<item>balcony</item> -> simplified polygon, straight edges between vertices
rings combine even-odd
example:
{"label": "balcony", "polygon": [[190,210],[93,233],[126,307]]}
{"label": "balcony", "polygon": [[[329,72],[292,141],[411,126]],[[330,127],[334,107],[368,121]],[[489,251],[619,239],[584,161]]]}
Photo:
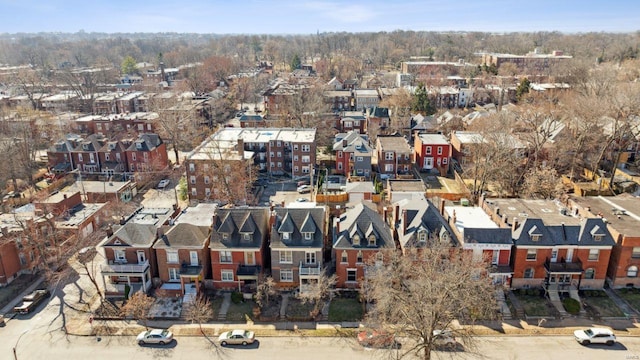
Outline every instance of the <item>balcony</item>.
{"label": "balcony", "polygon": [[123,274],[142,274],[146,272],[149,268],[149,262],[147,261],[141,263],[133,264],[122,263],[114,262],[110,260],[108,264],[101,264],[101,270],[102,274],[114,275]]}
{"label": "balcony", "polygon": [[236,274],[238,279],[241,280],[257,280],[259,274],[260,274],[261,270],[261,266],[257,265],[244,265],[240,264],[237,269]]}
{"label": "balcony", "polygon": [[179,273],[180,277],[192,278],[201,275],[203,268],[201,265],[193,265],[183,264],[179,269]]}
{"label": "balcony", "polygon": [[544,264],[547,273],[566,274],[583,274],[583,268],[582,263],[580,259],[575,259],[575,261],[567,262],[564,258],[560,258],[559,262],[551,262],[550,258],[547,257]]}
{"label": "balcony", "polygon": [[299,275],[301,278],[304,277],[315,277],[319,276],[321,271],[321,267],[320,264],[309,264],[303,263],[301,260],[299,267]]}

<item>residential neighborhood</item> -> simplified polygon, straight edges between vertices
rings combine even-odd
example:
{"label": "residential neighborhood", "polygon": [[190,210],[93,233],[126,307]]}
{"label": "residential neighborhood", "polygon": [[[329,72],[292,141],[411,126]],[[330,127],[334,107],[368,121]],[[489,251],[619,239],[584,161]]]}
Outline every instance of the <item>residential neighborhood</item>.
{"label": "residential neighborhood", "polygon": [[[283,38],[231,38],[236,48],[204,35],[208,42],[184,40],[184,49],[168,37],[150,51],[152,40],[120,38],[133,52],[113,47],[113,60],[99,59],[81,66],[73,63],[28,63],[0,53],[0,147],[7,158],[0,165],[0,322],[27,319],[13,308],[33,291],[46,289],[68,312],[68,327],[86,335],[109,335],[111,321],[147,332],[149,322],[163,325],[163,342],[191,325],[226,347],[235,339],[243,346],[254,345],[256,331],[282,331],[351,329],[348,335],[368,347],[374,334],[390,347],[403,342],[417,345],[396,348],[428,359],[431,351],[467,351],[478,334],[475,325],[506,333],[505,326],[541,329],[548,325],[624,323],[634,329],[640,316],[640,130],[637,46],[628,54],[592,53],[575,44],[584,39],[535,39],[512,47],[478,39],[474,48],[468,34],[460,35],[460,50],[445,45],[403,45],[416,34],[397,34],[397,51],[384,56],[375,52],[355,56],[359,35],[318,34],[307,46],[294,42],[284,55]],[[376,35],[384,49],[395,41],[386,33]],[[486,37],[510,45],[518,40],[487,33]],[[73,285],[75,304],[60,297]],[[158,334],[150,332],[138,340],[141,346]],[[188,57],[180,51],[207,48]],[[0,33],[0,49],[10,43]],[[632,41],[620,35],[618,46]]]}

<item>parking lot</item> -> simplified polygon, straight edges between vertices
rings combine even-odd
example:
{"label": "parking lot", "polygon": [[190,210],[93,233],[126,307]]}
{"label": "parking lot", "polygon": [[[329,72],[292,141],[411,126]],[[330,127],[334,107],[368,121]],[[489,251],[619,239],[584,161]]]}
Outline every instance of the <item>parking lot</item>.
{"label": "parking lot", "polygon": [[312,193],[301,194],[297,192],[297,181],[289,179],[283,181],[277,180],[265,185],[259,200],[259,205],[280,204],[285,203],[285,205],[300,199],[305,199],[309,202],[312,201]]}

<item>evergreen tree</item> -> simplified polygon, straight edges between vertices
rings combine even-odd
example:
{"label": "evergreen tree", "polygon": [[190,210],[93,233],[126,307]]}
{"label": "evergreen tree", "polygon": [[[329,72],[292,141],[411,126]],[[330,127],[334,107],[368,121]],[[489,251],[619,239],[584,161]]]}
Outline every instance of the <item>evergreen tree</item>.
{"label": "evergreen tree", "polygon": [[420,83],[418,86],[413,96],[412,106],[411,107],[412,111],[420,113],[426,116],[434,114],[436,112],[435,108],[431,102],[424,84]]}
{"label": "evergreen tree", "polygon": [[298,54],[295,54],[290,64],[291,68],[291,70],[299,69],[301,66],[301,62],[300,58]]}

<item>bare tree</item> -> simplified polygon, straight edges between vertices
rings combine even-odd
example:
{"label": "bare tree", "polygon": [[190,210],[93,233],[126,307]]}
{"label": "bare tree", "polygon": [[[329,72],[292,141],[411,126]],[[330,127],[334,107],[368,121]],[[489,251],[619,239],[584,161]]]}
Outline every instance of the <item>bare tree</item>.
{"label": "bare tree", "polygon": [[134,295],[130,297],[121,309],[122,315],[126,317],[130,317],[138,321],[142,321],[145,328],[148,328],[147,323],[149,316],[149,312],[151,308],[155,301],[154,298],[149,296],[142,291],[137,291]]}
{"label": "bare tree", "polygon": [[204,331],[202,325],[212,320],[214,315],[212,306],[208,297],[204,294],[200,294],[191,302],[187,305],[186,320],[192,323],[198,323],[201,334],[206,337],[207,336]]}
{"label": "bare tree", "polygon": [[404,255],[397,251],[385,252],[385,265],[369,264],[365,279],[364,296],[372,306],[366,317],[366,321],[371,327],[391,327],[411,341],[397,352],[399,358],[418,356],[426,360],[430,359],[432,351],[438,347],[434,331],[447,329],[464,342],[466,352],[474,352],[474,339],[471,327],[454,327],[454,320],[473,322],[478,319],[490,318],[495,308],[494,289],[486,275],[488,268],[485,262],[474,260],[470,253],[458,248],[452,248],[449,243],[434,238],[429,240],[429,246],[420,250],[414,250]]}
{"label": "bare tree", "polygon": [[313,280],[304,285],[297,296],[303,304],[308,303],[313,305],[310,315],[314,318],[320,314],[321,309],[324,304],[324,300],[328,299],[331,295],[334,286],[337,280],[336,274],[331,275],[327,275],[326,270],[322,269],[317,279],[318,280]]}
{"label": "bare tree", "polygon": [[524,178],[524,182],[522,191],[522,195],[528,197],[532,198],[553,199],[562,194],[564,189],[560,177],[555,169],[547,166],[542,166],[538,168],[531,168],[529,170]]}
{"label": "bare tree", "polygon": [[255,299],[256,302],[260,308],[268,307],[272,298],[278,293],[277,289],[277,285],[273,278],[271,276],[267,277],[261,277],[256,290]]}

